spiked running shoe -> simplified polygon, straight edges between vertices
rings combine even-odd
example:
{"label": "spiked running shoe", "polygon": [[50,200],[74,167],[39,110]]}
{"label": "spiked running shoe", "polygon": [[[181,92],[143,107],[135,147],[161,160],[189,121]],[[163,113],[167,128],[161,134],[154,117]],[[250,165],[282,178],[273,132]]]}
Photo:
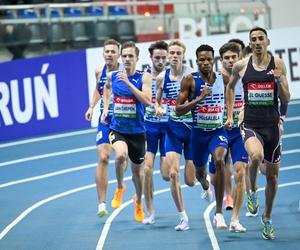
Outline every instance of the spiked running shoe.
{"label": "spiked running shoe", "polygon": [[229,229],[229,231],[238,233],[242,233],[246,232],[246,228],[241,224],[240,223],[239,221],[231,221]]}
{"label": "spiked running shoe", "polygon": [[222,213],[216,213],[213,220],[213,223],[217,229],[221,230],[223,229],[227,229],[227,227],[224,217]]}
{"label": "spiked running shoe", "polygon": [[201,194],[201,199],[205,199],[208,203],[211,203],[213,200],[213,193],[209,185],[209,188],[206,190],[203,189],[202,193]]}
{"label": "spiked running shoe", "polygon": [[155,223],[155,217],[154,210],[153,212],[144,218],[143,223],[143,224],[147,225],[151,225]]}
{"label": "spiked running shoe", "polygon": [[97,214],[100,218],[105,216],[109,213],[108,212],[106,208],[106,203],[104,202],[100,203],[98,206],[98,210]]}
{"label": "spiked running shoe", "polygon": [[247,209],[249,213],[248,216],[257,216],[259,209],[258,196],[257,192],[250,192],[249,196],[247,193]]}
{"label": "spiked running shoe", "polygon": [[144,218],[144,214],[142,202],[141,204],[137,204],[136,202],[135,206],[134,215],[136,221],[139,222],[143,222]]}
{"label": "spiked running shoe", "polygon": [[267,240],[271,240],[275,239],[275,231],[272,224],[272,220],[264,218],[263,217],[262,215],[261,220],[261,221],[264,227],[263,226],[263,230],[262,235],[263,239]]}
{"label": "spiked running shoe", "polygon": [[123,195],[126,190],[126,187],[123,183],[123,187],[122,189],[118,189],[118,187],[111,202],[111,204],[112,208],[116,208],[115,209],[120,207],[122,203],[122,201]]}
{"label": "spiked running shoe", "polygon": [[174,228],[176,231],[185,231],[190,229],[189,225],[187,220],[181,219],[179,224]]}

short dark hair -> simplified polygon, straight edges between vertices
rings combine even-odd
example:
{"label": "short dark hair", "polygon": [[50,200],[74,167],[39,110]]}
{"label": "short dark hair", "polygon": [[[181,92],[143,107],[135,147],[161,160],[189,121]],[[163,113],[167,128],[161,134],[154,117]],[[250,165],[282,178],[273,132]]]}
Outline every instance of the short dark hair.
{"label": "short dark hair", "polygon": [[214,49],[210,46],[206,44],[203,44],[199,46],[196,51],[196,56],[198,59],[198,53],[204,51],[208,51],[212,52],[213,57],[214,55]]}
{"label": "short dark hair", "polygon": [[234,39],[230,39],[228,42],[232,43],[236,43],[240,45],[241,45],[242,51],[245,47],[245,45],[243,41],[237,38],[232,38]]}
{"label": "short dark hair", "polygon": [[128,42],[124,42],[122,45],[121,50],[121,54],[122,56],[122,51],[127,48],[134,48],[135,50],[136,55],[138,58],[139,54],[139,49],[136,45],[135,42],[131,41],[126,41]]}
{"label": "short dark hair", "polygon": [[119,48],[117,49],[120,49],[120,43],[118,42],[114,39],[107,39],[106,41],[105,39],[104,46],[104,47],[108,45],[115,45]]}
{"label": "short dark hair", "polygon": [[219,50],[220,57],[223,58],[223,54],[228,51],[231,51],[237,53],[239,56],[240,50],[240,49],[238,45],[234,42],[227,42],[229,43],[225,43]]}
{"label": "short dark hair", "polygon": [[255,31],[262,31],[266,36],[267,38],[268,36],[267,32],[264,28],[260,27],[256,27],[252,28],[249,32],[249,36],[251,36],[251,33]]}
{"label": "short dark hair", "polygon": [[149,52],[151,56],[153,55],[153,51],[156,49],[164,50],[168,51],[168,44],[164,41],[158,41],[156,42],[151,44],[149,48],[148,49]]}

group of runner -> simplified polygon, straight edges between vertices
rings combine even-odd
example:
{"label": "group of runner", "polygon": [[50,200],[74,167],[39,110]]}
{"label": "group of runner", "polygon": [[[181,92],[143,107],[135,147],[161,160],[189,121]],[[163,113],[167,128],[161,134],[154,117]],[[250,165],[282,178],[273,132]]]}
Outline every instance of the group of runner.
{"label": "group of runner", "polygon": [[[268,51],[269,40],[266,30],[257,26],[249,31],[249,42],[250,50],[243,58],[244,44],[238,39],[234,39],[224,44],[219,50],[222,68],[218,73],[213,70],[215,54],[214,48],[206,44],[200,45],[196,50],[196,70],[184,64],[185,46],[178,38],[168,44],[162,40],[154,43],[148,48],[152,66],[142,71],[136,69],[140,51],[134,42],[124,42],[121,47],[117,41],[110,39],[105,42],[103,50],[105,65],[96,69],[97,84],[89,107],[85,115],[87,120],[91,120],[94,107],[100,99],[101,112],[97,135],[97,143],[99,162],[96,171],[96,180],[99,204],[97,213],[101,217],[107,215],[106,196],[108,177],[107,167],[112,148],[115,152],[115,160],[117,188],[111,203],[112,208],[120,208],[126,187],[123,178],[129,161],[131,162],[132,178],[136,192],[133,198],[135,206],[134,213],[135,220],[147,224],[155,224],[155,214],[153,202],[153,173],[155,157],[159,147],[160,153],[160,170],[162,178],[170,183],[171,194],[179,214],[179,224],[175,227],[175,231],[184,231],[189,229],[189,219],[184,207],[184,201],[180,181],[180,160],[182,152],[185,160],[184,173],[184,180],[187,185],[193,187],[198,180],[202,188],[201,197],[209,202],[216,198],[216,209],[213,222],[217,229],[228,229],[222,212],[224,192],[226,188],[226,209],[233,209],[229,230],[235,232],[246,232],[246,228],[240,223],[239,216],[244,199],[244,194],[247,189],[247,208],[250,216],[257,216],[259,208],[256,182],[259,167],[266,177],[265,208],[261,217],[263,225],[262,238],[267,239],[275,239],[275,232],[271,218],[273,204],[278,185],[278,173],[281,156],[281,146],[280,142],[281,130],[290,96],[286,75],[286,69],[282,59],[273,57]],[[231,173],[232,165],[234,170],[234,188],[231,192]],[[142,193],[145,199],[146,215],[143,208]],[[117,61],[120,55],[122,64]],[[278,99],[281,103],[279,111]]]}

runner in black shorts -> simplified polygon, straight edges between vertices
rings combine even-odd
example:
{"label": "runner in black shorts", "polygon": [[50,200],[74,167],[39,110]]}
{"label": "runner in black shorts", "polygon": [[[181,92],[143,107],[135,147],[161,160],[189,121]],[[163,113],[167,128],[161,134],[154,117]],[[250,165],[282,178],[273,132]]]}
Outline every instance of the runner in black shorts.
{"label": "runner in black shorts", "polygon": [[111,130],[109,134],[110,143],[113,144],[118,141],[123,141],[127,144],[128,150],[128,155],[130,159],[133,163],[140,164],[144,161],[145,153],[145,147],[146,133],[132,134],[126,134]]}
{"label": "runner in black shorts", "polygon": [[233,123],[232,118],[235,86],[239,78],[243,80],[244,100],[245,100],[244,115],[241,132],[244,139],[244,144],[250,158],[249,166],[251,186],[251,200],[252,206],[248,207],[250,213],[258,213],[258,207],[256,187],[256,182],[258,166],[264,160],[266,167],[266,179],[267,181],[265,195],[265,208],[261,220],[264,226],[262,235],[264,239],[271,240],[275,238],[275,233],[271,219],[272,208],[278,186],[278,175],[280,158],[279,139],[280,141],[279,122],[278,97],[287,103],[290,99],[290,95],[286,75],[286,68],[282,59],[275,58],[267,53],[267,48],[270,43],[265,29],[257,27],[249,31],[250,44],[253,55],[239,61],[234,65],[231,78],[226,90],[226,99],[228,110],[228,117],[225,126],[230,129]]}

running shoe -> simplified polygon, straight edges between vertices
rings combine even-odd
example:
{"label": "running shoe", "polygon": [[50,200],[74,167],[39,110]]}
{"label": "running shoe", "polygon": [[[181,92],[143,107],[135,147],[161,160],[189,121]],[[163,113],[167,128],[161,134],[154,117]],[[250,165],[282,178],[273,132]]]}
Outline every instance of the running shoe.
{"label": "running shoe", "polygon": [[187,220],[181,219],[179,224],[174,228],[176,231],[185,231],[190,229],[189,225]]}
{"label": "running shoe", "polygon": [[261,220],[261,221],[264,227],[263,228],[262,237],[266,240],[271,240],[275,239],[275,231],[272,224],[272,220],[264,218],[263,217],[262,215]]}
{"label": "running shoe", "polygon": [[203,189],[202,193],[201,194],[201,198],[204,199],[209,203],[211,203],[213,200],[213,193],[209,185],[209,188],[206,190]]}
{"label": "running shoe", "polygon": [[141,204],[137,204],[136,202],[135,206],[134,215],[136,221],[139,222],[143,222],[144,218],[144,214],[142,202]]}
{"label": "running shoe", "polygon": [[217,229],[227,229],[227,225],[226,225],[224,217],[222,213],[216,213],[213,220],[213,224],[215,225]]}
{"label": "running shoe", "polygon": [[232,210],[233,208],[233,199],[231,195],[226,195],[226,199],[225,208],[227,210]]}
{"label": "running shoe", "polygon": [[257,192],[250,192],[250,194],[247,194],[247,209],[249,213],[248,216],[257,216],[259,209],[258,196]]}
{"label": "running shoe", "polygon": [[147,225],[151,225],[155,223],[155,217],[154,210],[150,215],[146,216],[143,221],[143,224]]}
{"label": "running shoe", "polygon": [[105,216],[109,213],[108,212],[106,208],[106,203],[104,202],[100,203],[98,206],[98,210],[97,214],[100,218]]}
{"label": "running shoe", "polygon": [[122,203],[122,201],[123,195],[126,190],[126,185],[123,184],[123,188],[122,189],[118,189],[118,187],[111,202],[111,204],[112,208],[116,208],[115,209],[120,207]]}
{"label": "running shoe", "polygon": [[229,229],[229,231],[233,232],[240,233],[246,232],[246,229],[242,224],[241,225],[239,221],[231,221]]}

